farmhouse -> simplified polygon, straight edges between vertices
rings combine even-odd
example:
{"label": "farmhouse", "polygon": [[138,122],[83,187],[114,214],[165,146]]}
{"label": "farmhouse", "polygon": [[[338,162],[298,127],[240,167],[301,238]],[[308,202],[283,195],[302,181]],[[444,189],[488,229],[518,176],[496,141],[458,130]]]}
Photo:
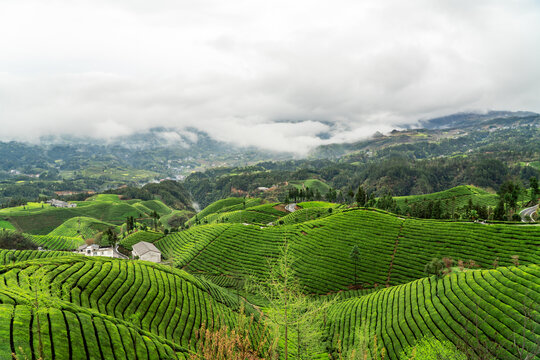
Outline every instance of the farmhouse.
{"label": "farmhouse", "polygon": [[84,245],[79,246],[75,252],[81,254],[88,256],[100,256],[116,258],[126,258],[124,255],[120,254],[117,250],[112,247],[101,247],[95,244],[89,245],[84,244]]}
{"label": "farmhouse", "polygon": [[54,207],[65,208],[73,208],[77,206],[78,205],[74,204],[59,200],[55,199],[53,199],[48,201],[47,202],[47,203]]}
{"label": "farmhouse", "polygon": [[142,241],[132,246],[133,250],[132,253],[133,257],[138,256],[140,260],[150,261],[157,263],[161,262],[161,252],[154,244],[147,242]]}

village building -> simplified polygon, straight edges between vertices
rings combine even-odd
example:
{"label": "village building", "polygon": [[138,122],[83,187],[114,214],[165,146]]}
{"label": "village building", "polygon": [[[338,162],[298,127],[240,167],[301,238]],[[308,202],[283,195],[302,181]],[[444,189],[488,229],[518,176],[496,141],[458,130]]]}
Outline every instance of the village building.
{"label": "village building", "polygon": [[77,204],[70,203],[63,201],[55,199],[53,199],[48,201],[45,203],[49,204],[54,207],[63,208],[73,208],[77,206]]}
{"label": "village building", "polygon": [[161,252],[154,244],[147,242],[142,241],[132,246],[132,256],[140,258],[138,259],[157,263],[161,262]]}
{"label": "village building", "polygon": [[118,252],[115,248],[111,247],[101,247],[96,244],[89,245],[85,244],[80,246],[79,246],[75,252],[83,255],[90,256],[99,256],[115,258],[122,258],[124,259],[128,257]]}

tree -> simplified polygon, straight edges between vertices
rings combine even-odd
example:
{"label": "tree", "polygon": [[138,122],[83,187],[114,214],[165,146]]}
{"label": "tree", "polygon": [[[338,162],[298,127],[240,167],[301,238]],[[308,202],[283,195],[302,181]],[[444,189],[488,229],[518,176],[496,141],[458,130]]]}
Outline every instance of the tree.
{"label": "tree", "polygon": [[313,352],[320,351],[322,344],[320,332],[323,314],[333,301],[324,300],[314,301],[310,300],[308,296],[303,293],[303,289],[296,276],[292,266],[294,259],[290,251],[289,243],[285,241],[280,258],[273,264],[269,264],[269,278],[259,282],[251,279],[251,287],[257,293],[268,301],[270,310],[265,314],[270,328],[274,328],[276,339],[283,338],[284,359],[288,360],[289,354],[289,342],[292,331],[296,330],[298,359],[310,359]]}
{"label": "tree", "polygon": [[356,201],[359,207],[364,207],[367,201],[367,195],[362,186],[359,186],[358,191],[356,195]]}
{"label": "tree", "polygon": [[538,201],[538,197],[540,193],[538,182],[538,179],[535,177],[531,177],[529,181],[530,186],[531,190],[531,200],[535,205]]}
{"label": "tree", "polygon": [[494,210],[493,217],[496,220],[505,220],[505,213],[506,215],[505,208],[504,199],[502,198],[500,198],[498,203]]}
{"label": "tree", "polygon": [[354,191],[351,189],[350,189],[347,194],[350,200],[349,200],[352,204],[353,198],[354,200],[355,195]]}
{"label": "tree", "polygon": [[438,278],[442,276],[443,274],[444,264],[442,260],[437,258],[433,258],[429,263],[427,263],[424,269],[424,273],[429,276],[435,275]]}
{"label": "tree", "polygon": [[360,258],[360,251],[359,247],[355,244],[352,248],[350,253],[349,255],[354,264],[354,284],[357,284],[357,265]]}
{"label": "tree", "polygon": [[104,235],[108,244],[114,247],[116,247],[117,244],[119,239],[117,234],[112,227],[110,227],[104,232],[103,236]]}
{"label": "tree", "polygon": [[514,212],[517,208],[519,196],[522,192],[522,189],[519,183],[509,180],[502,184],[498,192],[499,197],[504,199],[504,202],[507,206],[507,211],[509,211],[513,208]]}

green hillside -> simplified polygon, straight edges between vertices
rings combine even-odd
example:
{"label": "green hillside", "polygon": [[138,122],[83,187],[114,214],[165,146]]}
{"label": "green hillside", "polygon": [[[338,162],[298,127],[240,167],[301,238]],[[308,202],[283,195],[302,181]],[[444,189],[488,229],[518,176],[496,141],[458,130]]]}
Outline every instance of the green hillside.
{"label": "green hillside", "polygon": [[457,209],[465,207],[469,203],[469,199],[475,205],[491,207],[495,207],[498,201],[498,197],[495,193],[491,193],[477,187],[466,185],[461,185],[450,189],[439,192],[423,195],[415,195],[394,197],[399,207],[403,207],[407,205],[411,206],[426,201],[440,201],[444,212],[451,213]]}
{"label": "green hillside", "polygon": [[319,191],[319,193],[323,195],[327,193],[330,188],[330,186],[322,181],[317,179],[309,179],[307,180],[293,180],[289,181],[289,185],[290,185],[298,189],[307,188],[311,189],[314,192]]}
{"label": "green hillside", "polygon": [[137,243],[141,241],[152,243],[163,237],[163,233],[156,232],[150,231],[144,231],[140,230],[133,233],[129,235],[118,243],[128,250],[132,251],[132,246]]}
{"label": "green hillside", "polygon": [[172,209],[170,208],[162,202],[158,200],[149,200],[147,201],[142,201],[140,204],[153,211],[157,212],[159,216],[161,216],[169,214],[172,212]]}
{"label": "green hillside", "polygon": [[[328,312],[327,336],[330,340],[330,351],[336,355],[340,348],[343,355],[357,350],[359,358],[364,358],[364,350],[369,358],[379,358],[372,349],[378,348],[379,357],[383,348],[387,359],[398,359],[403,349],[413,346],[423,337],[432,337],[455,344],[458,348],[467,347],[479,355],[489,351],[491,355],[481,358],[512,359],[523,359],[526,354],[537,350],[538,339],[540,291],[538,286],[540,279],[540,267],[536,265],[470,271],[446,276],[442,279],[426,278],[379,291],[372,294],[347,300],[334,305]],[[468,353],[471,359],[475,353]],[[525,351],[519,355],[521,347]]]}
{"label": "green hillside", "polygon": [[186,222],[187,219],[189,219],[195,215],[194,212],[187,210],[174,210],[168,214],[160,217],[160,221],[164,227],[168,228],[177,227]]}
{"label": "green hillside", "polygon": [[[236,214],[232,216],[237,220],[231,220],[230,222],[241,222],[242,218],[241,213],[235,213],[239,211],[250,210],[260,213],[272,215],[276,215],[276,212],[269,209],[268,203],[262,205],[262,200],[258,198],[249,198],[247,199],[235,197],[216,201],[205,208],[187,222],[189,226],[195,225],[198,221],[202,224],[208,224],[217,222],[218,218],[222,222],[228,222],[223,219],[230,217],[232,213]],[[246,215],[246,219],[249,217],[249,213],[242,213]],[[260,220],[264,222],[266,218]]]}
{"label": "green hillside", "polygon": [[115,202],[119,203],[123,201],[119,198],[119,195],[113,194],[97,194],[86,199],[86,201],[96,201],[111,202]]}
{"label": "green hillside", "polygon": [[87,217],[106,222],[110,222],[116,225],[122,224],[128,216],[138,217],[140,211],[131,205],[122,202],[98,201],[88,201],[74,208],[59,208],[49,207],[26,210],[10,208],[0,210],[0,216],[7,217],[9,221],[23,232],[33,234],[44,235],[49,233],[69,219],[76,217]]}
{"label": "green hillside", "polygon": [[[279,219],[281,224],[281,222],[286,225],[299,223],[317,219],[332,215],[339,210],[335,210],[336,206],[332,204],[333,206],[324,207],[320,206],[307,207],[302,209],[297,210]],[[304,204],[310,204],[308,203],[301,203]],[[297,205],[301,206],[300,204]]]}
{"label": "green hillside", "polygon": [[240,210],[254,206],[260,205],[262,201],[261,199],[246,199],[238,197],[232,197],[220,200],[219,200],[209,205],[198,213],[196,218],[194,217],[188,221],[188,225],[193,225],[196,221],[197,218],[200,221],[209,215],[214,215],[220,213],[233,211]]}
{"label": "green hillside", "polygon": [[6,220],[1,220],[0,218],[0,229],[16,230],[14,226],[10,222]]}
{"label": "green hillside", "polygon": [[156,246],[164,252],[174,251],[176,265],[193,272],[225,276],[232,274],[252,275],[263,279],[267,275],[268,263],[277,257],[284,242],[288,241],[295,261],[293,266],[308,292],[321,294],[344,289],[354,284],[354,264],[348,255],[355,244],[360,248],[360,260],[358,266],[358,284],[368,288],[376,286],[402,284],[422,277],[425,264],[435,257],[451,257],[456,262],[473,260],[476,267],[489,268],[497,258],[501,266],[513,265],[511,256],[517,255],[521,264],[539,263],[538,244],[540,240],[540,227],[532,226],[489,225],[469,223],[457,223],[428,220],[403,219],[393,215],[364,209],[351,209],[320,219],[297,224],[270,227],[248,226],[241,224],[225,224],[203,225],[178,233],[173,233],[156,242]]}
{"label": "green hillside", "polygon": [[[0,267],[0,333],[3,339],[11,339],[0,343],[0,358],[7,359],[14,353],[19,358],[72,359],[185,359],[197,343],[195,333],[203,323],[210,329],[217,329],[223,326],[233,326],[238,319],[237,312],[241,306],[239,300],[221,288],[193,277],[186,272],[148,263],[69,256],[21,262]],[[262,330],[254,322],[250,336],[256,339]],[[254,313],[252,308],[244,304],[248,313]],[[40,355],[39,337],[44,347]]]}
{"label": "green hillside", "polygon": [[87,217],[74,217],[66,221],[48,234],[49,235],[57,236],[74,237],[81,237],[85,239],[91,238],[97,234],[97,233],[102,232],[111,227],[116,228],[116,226],[112,224]]}
{"label": "green hillside", "polygon": [[48,258],[58,257],[63,256],[77,256],[69,252],[59,251],[46,251],[24,250],[6,250],[0,249],[0,265],[7,265],[13,262],[19,262],[29,260]]}
{"label": "green hillside", "polygon": [[25,234],[28,239],[29,239],[38,246],[42,247],[48,250],[64,250],[68,251],[78,249],[76,248],[83,244],[86,242],[80,237],[71,237],[52,235],[35,235]]}
{"label": "green hillside", "polygon": [[208,215],[199,221],[201,224],[224,223],[241,223],[266,225],[271,222],[274,222],[287,213],[277,208],[280,203],[274,203],[272,204],[266,204],[248,207],[245,209],[213,213]]}

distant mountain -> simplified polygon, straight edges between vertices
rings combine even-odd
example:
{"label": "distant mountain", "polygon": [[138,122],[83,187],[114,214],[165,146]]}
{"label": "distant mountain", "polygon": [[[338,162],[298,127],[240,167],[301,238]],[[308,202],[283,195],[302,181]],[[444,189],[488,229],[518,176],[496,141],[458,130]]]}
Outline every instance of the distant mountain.
{"label": "distant mountain", "polygon": [[490,111],[484,114],[480,113],[458,113],[442,117],[435,118],[427,120],[420,120],[419,122],[423,128],[431,130],[440,129],[446,129],[462,127],[467,127],[492,120],[496,119],[515,118],[522,118],[539,115],[533,112],[521,111],[516,112],[506,111]]}
{"label": "distant mountain", "polygon": [[[338,159],[350,153],[362,152],[366,156],[371,157],[376,151],[400,145],[408,145],[422,143],[438,144],[442,140],[446,140],[452,145],[467,143],[467,150],[475,148],[486,143],[480,144],[478,135],[490,142],[499,142],[501,139],[491,139],[488,135],[495,130],[503,130],[523,128],[530,126],[538,127],[540,123],[540,114],[522,111],[517,112],[503,111],[491,111],[485,114],[477,113],[460,113],[418,122],[422,126],[418,128],[408,128],[400,131],[396,129],[387,134],[376,133],[371,138],[350,143],[338,143],[320,146],[313,150],[310,154],[310,158]],[[429,151],[426,155],[430,154],[434,156],[447,155],[460,150],[452,146],[445,146],[446,150],[441,152]],[[513,139],[518,133],[513,132],[507,136]]]}

